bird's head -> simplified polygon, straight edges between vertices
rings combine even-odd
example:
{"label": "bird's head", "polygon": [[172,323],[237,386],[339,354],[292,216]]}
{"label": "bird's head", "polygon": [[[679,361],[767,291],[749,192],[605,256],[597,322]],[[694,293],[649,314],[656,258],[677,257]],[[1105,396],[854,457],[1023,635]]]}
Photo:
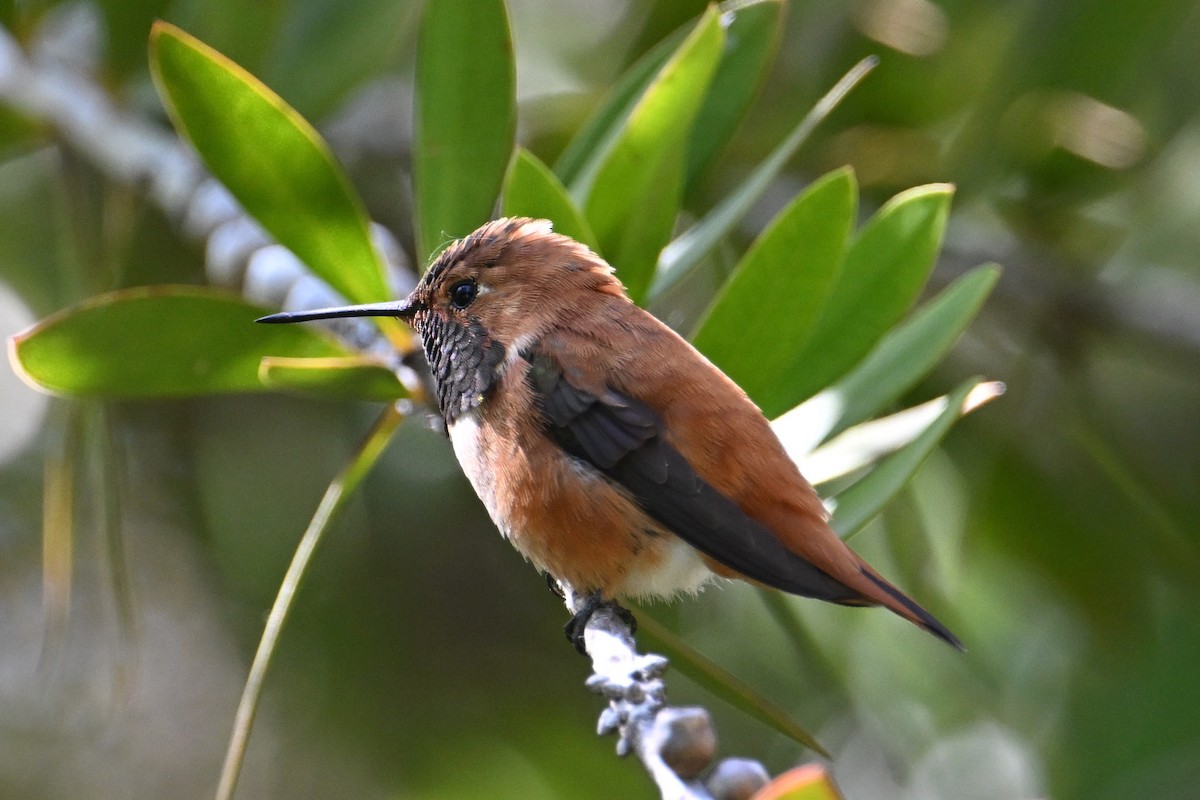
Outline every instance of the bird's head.
{"label": "bird's head", "polygon": [[262,322],[288,322],[354,316],[394,316],[409,322],[419,333],[432,371],[443,416],[452,423],[458,415],[479,405],[506,365],[506,358],[545,333],[563,315],[583,314],[626,294],[610,266],[585,246],[568,237],[553,233],[549,221],[524,218],[503,218],[488,223],[447,247],[432,263],[408,298],[397,302],[283,313],[262,318]]}
{"label": "bird's head", "polygon": [[528,337],[538,335],[561,314],[575,313],[593,305],[596,294],[623,296],[623,290],[607,264],[579,242],[552,232],[549,221],[524,218],[504,218],[487,223],[465,238],[455,241],[432,263],[413,292],[401,304],[402,313],[425,339],[444,326],[481,328],[489,338],[509,347]]}

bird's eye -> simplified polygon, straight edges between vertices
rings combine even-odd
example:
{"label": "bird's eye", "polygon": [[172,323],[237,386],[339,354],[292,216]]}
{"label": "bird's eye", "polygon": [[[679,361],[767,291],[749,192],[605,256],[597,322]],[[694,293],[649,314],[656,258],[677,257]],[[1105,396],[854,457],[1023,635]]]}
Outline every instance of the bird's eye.
{"label": "bird's eye", "polygon": [[449,298],[451,305],[458,309],[464,309],[471,304],[478,294],[478,289],[477,285],[474,281],[464,280],[456,283],[451,286],[449,292]]}

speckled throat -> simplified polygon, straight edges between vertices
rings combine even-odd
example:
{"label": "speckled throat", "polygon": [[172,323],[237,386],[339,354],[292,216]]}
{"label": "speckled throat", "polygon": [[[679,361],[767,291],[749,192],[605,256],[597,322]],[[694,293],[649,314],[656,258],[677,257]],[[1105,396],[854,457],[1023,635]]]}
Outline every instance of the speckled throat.
{"label": "speckled throat", "polygon": [[506,353],[504,346],[489,337],[486,330],[476,320],[465,325],[455,320],[425,310],[414,320],[419,331],[435,385],[439,407],[445,421],[450,424],[480,406],[499,380]]}

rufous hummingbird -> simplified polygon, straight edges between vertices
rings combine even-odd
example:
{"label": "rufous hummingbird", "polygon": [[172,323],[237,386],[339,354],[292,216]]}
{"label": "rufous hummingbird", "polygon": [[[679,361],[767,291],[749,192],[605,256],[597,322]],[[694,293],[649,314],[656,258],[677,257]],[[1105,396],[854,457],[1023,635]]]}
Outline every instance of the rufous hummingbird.
{"label": "rufous hummingbird", "polygon": [[[442,251],[407,298],[396,302],[277,314],[258,320],[272,323],[356,316],[394,316],[412,324],[422,340],[442,416],[459,462],[497,527],[527,559],[571,593],[614,602],[622,598],[662,598],[695,591],[715,576],[742,579],[794,594],[846,605],[881,605],[959,648],[962,644],[945,626],[865,563],[831,530],[824,504],[787,454],[760,410],[736,384],[679,335],[630,300],[607,262],[576,240],[552,232],[549,221],[507,217],[490,222]],[[576,618],[573,631],[580,646],[584,619]]]}

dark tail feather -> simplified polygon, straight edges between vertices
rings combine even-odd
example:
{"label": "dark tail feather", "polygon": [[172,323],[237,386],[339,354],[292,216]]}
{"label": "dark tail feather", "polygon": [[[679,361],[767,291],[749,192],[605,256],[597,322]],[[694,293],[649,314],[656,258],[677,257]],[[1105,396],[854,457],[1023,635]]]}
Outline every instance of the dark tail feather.
{"label": "dark tail feather", "polygon": [[897,602],[907,613],[900,612],[900,614],[962,652],[966,649],[961,640],[933,616],[914,601],[889,583],[875,575],[868,569],[862,569],[862,574],[886,594]]}

